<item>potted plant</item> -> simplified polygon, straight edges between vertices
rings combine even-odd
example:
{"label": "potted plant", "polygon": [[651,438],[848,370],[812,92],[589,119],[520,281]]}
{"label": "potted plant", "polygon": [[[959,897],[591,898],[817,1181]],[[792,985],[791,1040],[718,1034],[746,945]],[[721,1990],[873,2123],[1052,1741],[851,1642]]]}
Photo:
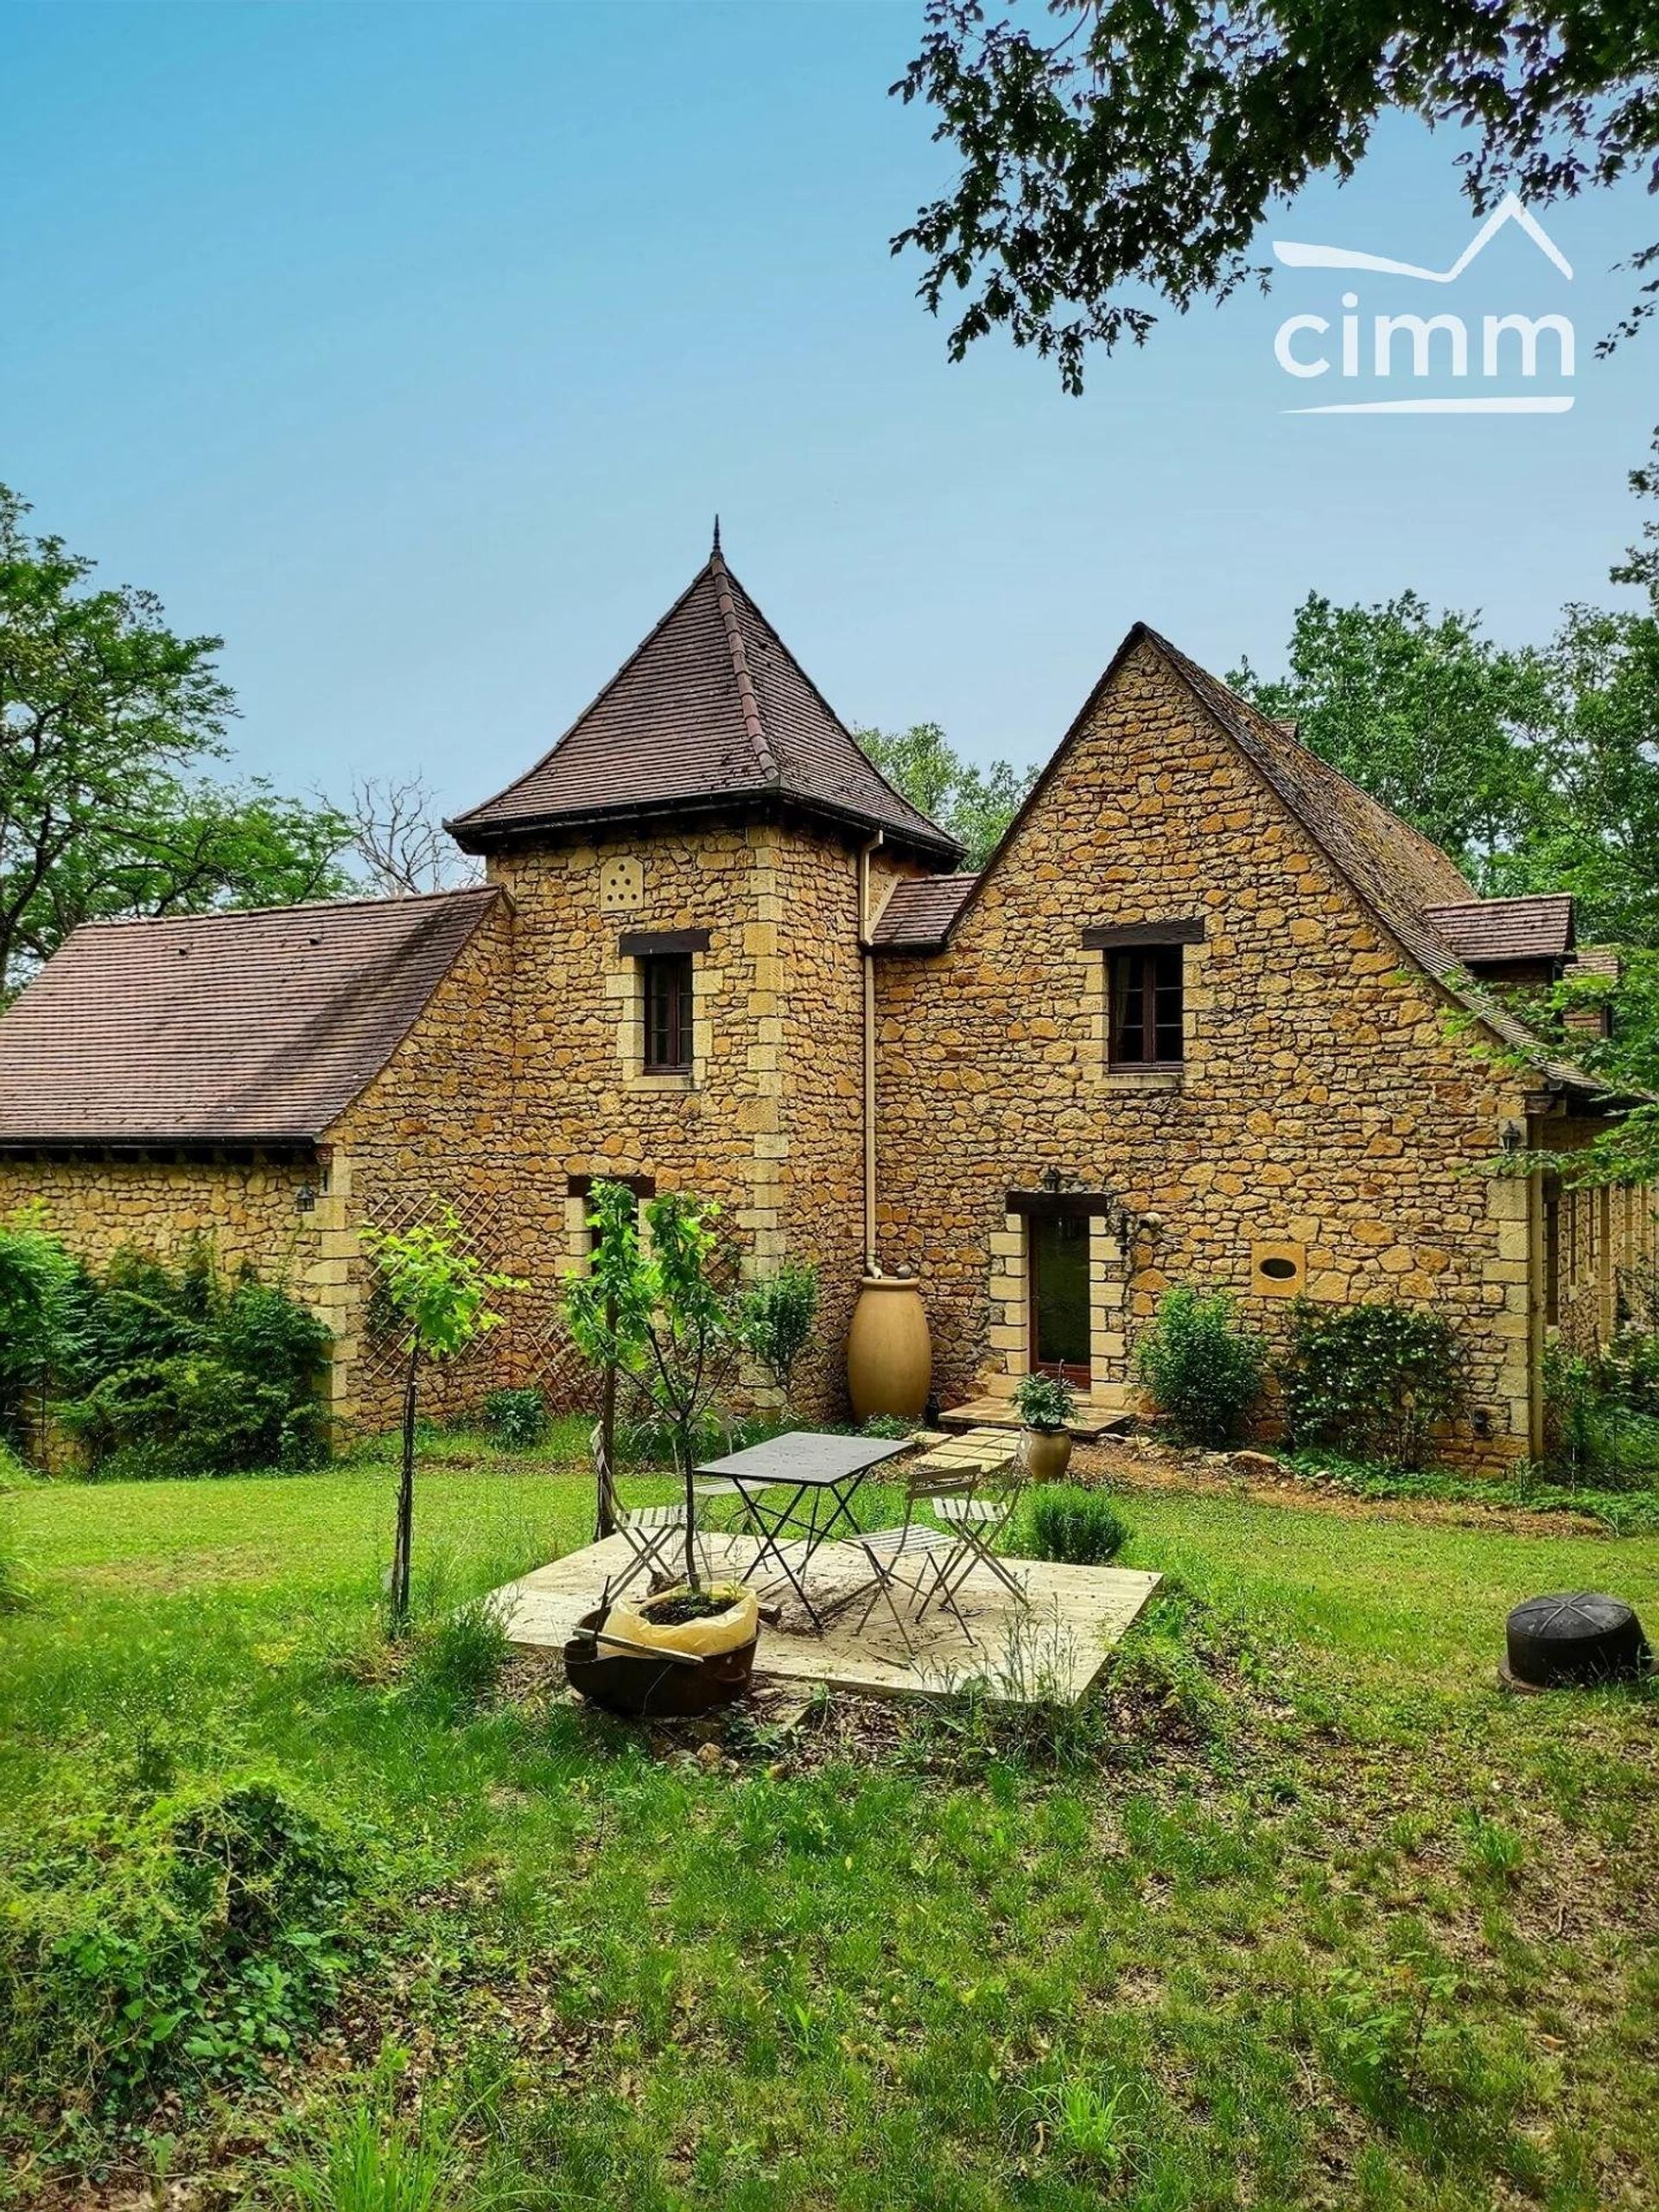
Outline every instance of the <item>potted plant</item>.
{"label": "potted plant", "polygon": [[590,1192],[594,1242],[589,1270],[567,1287],[565,1308],[575,1341],[589,1360],[628,1384],[667,1433],[684,1494],[683,1581],[633,1602],[619,1603],[587,1626],[609,1630],[632,1654],[677,1651],[730,1682],[733,1695],[747,1678],[759,1630],[753,1592],[728,1580],[705,1586],[699,1572],[696,1534],[698,1505],[695,1474],[700,1433],[743,1339],[738,1301],[724,1286],[714,1227],[718,1208],[684,1192],[661,1194],[645,1205],[645,1239],[632,1193],[620,1184],[599,1180]]}
{"label": "potted plant", "polygon": [[1051,1483],[1062,1478],[1069,1464],[1073,1441],[1069,1427],[1076,1396],[1074,1387],[1063,1375],[1033,1372],[1020,1379],[1012,1398],[1024,1426],[1022,1459],[1028,1477],[1033,1483]]}

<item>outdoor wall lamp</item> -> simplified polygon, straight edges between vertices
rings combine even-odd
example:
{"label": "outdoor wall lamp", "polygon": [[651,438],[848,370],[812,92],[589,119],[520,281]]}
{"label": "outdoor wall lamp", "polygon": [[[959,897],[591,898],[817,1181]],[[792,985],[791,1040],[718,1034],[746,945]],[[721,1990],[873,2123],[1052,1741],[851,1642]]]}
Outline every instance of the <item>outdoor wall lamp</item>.
{"label": "outdoor wall lamp", "polygon": [[306,1213],[315,1211],[317,1201],[317,1191],[310,1182],[305,1182],[299,1186],[296,1198],[296,1211]]}

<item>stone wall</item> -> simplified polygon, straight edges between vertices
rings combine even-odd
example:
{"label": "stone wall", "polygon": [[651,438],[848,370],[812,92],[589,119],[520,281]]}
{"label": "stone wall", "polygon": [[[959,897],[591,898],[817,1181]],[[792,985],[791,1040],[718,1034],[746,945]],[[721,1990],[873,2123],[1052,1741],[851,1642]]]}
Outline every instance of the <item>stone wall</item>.
{"label": "stone wall", "polygon": [[47,1224],[92,1267],[100,1268],[118,1249],[130,1246],[171,1261],[199,1235],[210,1239],[221,1267],[230,1271],[251,1262],[265,1278],[299,1291],[319,1253],[317,1212],[301,1210],[301,1189],[319,1185],[317,1163],[257,1157],[251,1160],[0,1158],[0,1219],[26,1205],[42,1204]]}
{"label": "stone wall", "polygon": [[[881,1253],[919,1267],[937,1343],[936,1379],[949,1401],[988,1383],[1006,1389],[1029,1363],[1022,1220],[1006,1207],[1009,1190],[1038,1190],[1049,1173],[1072,1187],[1115,1192],[1146,1224],[1127,1256],[1099,1222],[1091,1245],[1092,1387],[1106,1404],[1132,1398],[1134,1340],[1172,1284],[1227,1289],[1252,1324],[1281,1332],[1287,1288],[1334,1301],[1392,1296],[1434,1306],[1453,1322],[1469,1354],[1471,1402],[1495,1433],[1490,1445],[1466,1430],[1452,1445],[1471,1461],[1525,1453],[1532,1428],[1528,1348],[1542,1332],[1529,1275],[1529,1187],[1478,1173],[1527,1103],[1517,1081],[1449,1035],[1436,989],[1377,925],[1300,825],[1147,645],[1124,663],[943,957],[882,959],[880,975]],[[1181,1069],[1144,1075],[1107,1066],[1104,956],[1082,945],[1085,926],[1202,918],[1204,940],[1185,947],[1185,1059]],[[1292,1280],[1268,1284],[1259,1262],[1289,1254]]]}
{"label": "stone wall", "polygon": [[[842,1232],[845,1142],[836,1132],[849,1052],[845,1002],[857,979],[852,863],[845,853],[794,829],[756,822],[501,855],[490,866],[515,903],[515,1132],[524,1269],[548,1281],[587,1264],[586,1205],[569,1190],[572,1178],[651,1177],[658,1189],[690,1188],[718,1201],[745,1263],[766,1268],[792,1249],[817,1257]],[[689,1075],[646,1074],[641,1068],[639,963],[619,949],[623,933],[708,930],[709,949],[694,956],[694,1069]],[[835,993],[809,973],[821,928],[846,950],[852,981]],[[829,1379],[823,1363],[807,1382],[807,1404],[823,1411]],[[801,1146],[809,1131],[829,1147],[823,1159]],[[749,1394],[764,1397],[760,1376],[747,1375]]]}
{"label": "stone wall", "polygon": [[[310,1293],[337,1331],[334,1402],[344,1424],[360,1430],[383,1430],[400,1416],[404,1375],[401,1329],[374,1298],[372,1268],[362,1255],[358,1231],[365,1221],[397,1230],[455,1212],[469,1249],[493,1271],[523,1278],[533,1274],[518,1214],[523,1169],[512,1088],[514,915],[505,899],[488,912],[384,1069],[329,1128],[330,1171],[317,1258],[308,1276]],[[534,1365],[542,1317],[534,1297],[505,1294],[494,1301],[507,1324],[452,1361],[427,1364],[421,1381],[422,1405],[437,1415],[454,1413]]]}

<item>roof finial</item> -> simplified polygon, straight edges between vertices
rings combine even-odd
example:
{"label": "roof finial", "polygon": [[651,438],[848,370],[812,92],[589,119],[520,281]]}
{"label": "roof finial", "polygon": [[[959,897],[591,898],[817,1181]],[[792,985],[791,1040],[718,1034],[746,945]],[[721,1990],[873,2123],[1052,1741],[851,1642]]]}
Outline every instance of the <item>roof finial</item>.
{"label": "roof finial", "polygon": [[719,516],[716,512],[714,522],[713,540],[711,558],[721,555],[721,534]]}

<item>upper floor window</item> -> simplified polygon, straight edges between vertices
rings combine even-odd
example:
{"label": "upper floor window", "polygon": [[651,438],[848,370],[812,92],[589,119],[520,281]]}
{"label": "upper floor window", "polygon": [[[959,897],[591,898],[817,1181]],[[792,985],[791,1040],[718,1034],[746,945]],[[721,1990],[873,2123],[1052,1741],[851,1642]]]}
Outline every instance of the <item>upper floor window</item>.
{"label": "upper floor window", "polygon": [[643,1068],[646,1073],[689,1073],[693,1067],[693,961],[690,953],[654,953],[641,959],[644,1035]]}
{"label": "upper floor window", "polygon": [[1122,946],[1108,952],[1110,1064],[1115,1066],[1150,1067],[1180,1065],[1184,1056],[1183,945],[1173,944]]}

